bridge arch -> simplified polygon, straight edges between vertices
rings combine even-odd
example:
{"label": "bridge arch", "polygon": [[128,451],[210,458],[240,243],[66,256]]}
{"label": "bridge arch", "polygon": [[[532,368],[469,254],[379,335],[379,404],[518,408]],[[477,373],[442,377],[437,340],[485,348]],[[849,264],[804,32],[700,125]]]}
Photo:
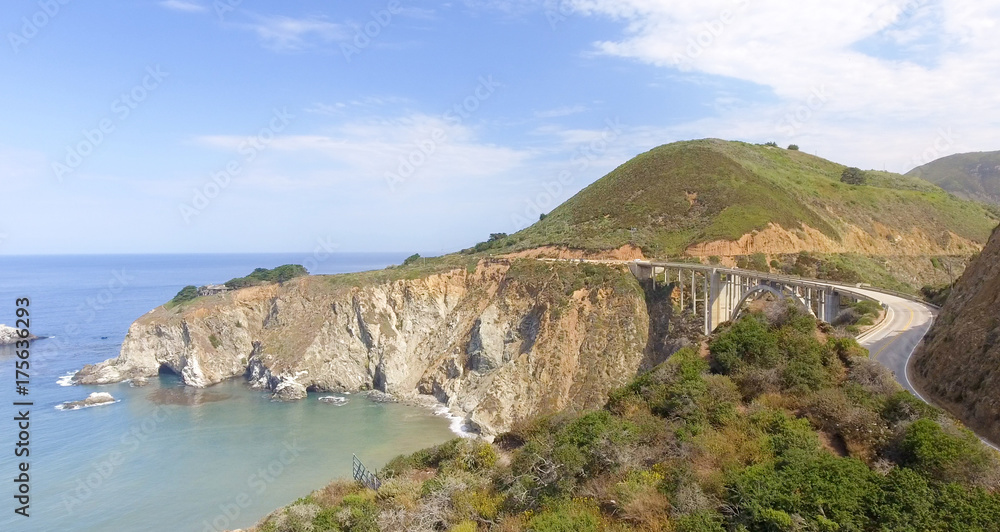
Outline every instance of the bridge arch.
{"label": "bridge arch", "polygon": [[807,310],[811,315],[815,316],[813,310],[792,290],[787,293],[772,286],[767,284],[758,284],[748,290],[734,307],[730,319],[732,321],[736,321],[741,315],[744,304],[754,296],[759,293],[766,292],[773,294],[781,300],[784,300],[790,297],[801,307]]}

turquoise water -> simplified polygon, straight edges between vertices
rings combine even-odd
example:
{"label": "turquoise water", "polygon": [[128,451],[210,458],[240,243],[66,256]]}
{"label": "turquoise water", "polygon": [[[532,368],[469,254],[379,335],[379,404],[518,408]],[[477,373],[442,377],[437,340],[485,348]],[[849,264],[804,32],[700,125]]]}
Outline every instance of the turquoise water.
{"label": "turquoise water", "polygon": [[[360,395],[345,395],[343,407],[317,400],[329,394],[310,394],[307,400],[291,403],[271,402],[267,393],[248,389],[239,379],[201,390],[184,387],[173,375],[152,379],[146,387],[132,388],[126,384],[96,387],[59,386],[58,379],[83,365],[114,357],[132,319],[169,298],[183,285],[221,282],[254,269],[303,260],[294,256],[197,256],[79,257],[0,258],[0,322],[13,323],[14,297],[32,297],[32,329],[35,334],[57,336],[33,343],[31,361],[31,408],[30,518],[15,515],[14,482],[0,482],[0,531],[189,531],[222,530],[249,526],[275,508],[289,503],[332,480],[350,476],[352,452],[376,468],[392,457],[451,439],[448,420],[419,407],[373,403]],[[14,478],[17,465],[13,460],[14,426],[13,358],[10,348],[0,350],[0,390],[1,478]],[[402,260],[397,256],[349,256],[330,258],[317,273],[333,273],[379,267]],[[83,399],[94,391],[110,392],[118,403],[70,411],[55,409],[63,402]],[[116,273],[128,283],[108,296]]]}

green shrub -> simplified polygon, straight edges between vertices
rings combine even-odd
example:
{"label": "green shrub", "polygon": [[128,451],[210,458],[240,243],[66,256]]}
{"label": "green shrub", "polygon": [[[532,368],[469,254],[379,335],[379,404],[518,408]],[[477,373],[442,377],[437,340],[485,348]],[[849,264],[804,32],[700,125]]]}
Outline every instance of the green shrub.
{"label": "green shrub", "polygon": [[791,530],[790,514],[799,515],[805,522],[807,530],[831,530],[854,531],[864,530],[867,523],[866,511],[868,503],[877,493],[877,475],[862,462],[852,458],[840,458],[824,453],[814,453],[792,450],[776,463],[751,466],[736,475],[729,485],[729,502],[736,512],[735,522],[753,530]]}
{"label": "green shrub", "polygon": [[228,287],[234,289],[274,282],[280,283],[285,282],[294,278],[308,275],[308,271],[303,266],[299,265],[288,264],[277,267],[273,269],[257,268],[249,275],[245,277],[231,279],[224,284]]}
{"label": "green shrub", "polygon": [[198,296],[198,290],[196,286],[190,285],[181,289],[174,297],[171,301],[174,305],[179,304],[196,299]]}
{"label": "green shrub", "polygon": [[771,331],[764,318],[758,314],[751,314],[735,323],[720,333],[710,344],[710,350],[714,363],[723,374],[731,374],[741,369],[747,365],[769,368],[774,367],[780,362],[781,356],[778,346],[778,336]]}
{"label": "green shrub", "polygon": [[210,342],[213,348],[218,348],[221,346],[221,342],[218,337],[214,334],[210,334],[209,339]]}
{"label": "green shrub", "polygon": [[793,151],[799,151],[800,149],[801,148],[797,145],[795,144],[791,144],[788,146],[788,150]]}
{"label": "green shrub", "polygon": [[471,521],[464,521],[460,523],[449,529],[449,532],[477,532],[477,526],[475,522]]}
{"label": "green shrub", "polygon": [[601,530],[601,520],[599,510],[593,501],[582,499],[561,502],[531,518],[528,524],[530,530],[534,532],[596,532]]}
{"label": "green shrub", "polygon": [[844,170],[841,176],[841,182],[852,185],[863,185],[867,183],[867,177],[864,172],[858,168],[850,167]]}
{"label": "green shrub", "polygon": [[685,515],[683,515],[675,519],[675,528],[676,532],[725,532],[725,520],[721,514],[713,510],[701,510]]}
{"label": "green shrub", "polygon": [[914,471],[904,468],[894,468],[881,482],[881,488],[872,503],[872,521],[878,525],[877,530],[887,532],[902,530],[922,531],[927,530],[939,530],[943,527],[935,526],[934,505],[935,494],[925,478]]}
{"label": "green shrub", "polygon": [[990,465],[991,457],[974,434],[966,429],[957,428],[947,431],[938,423],[927,419],[919,419],[911,424],[906,430],[900,446],[902,464],[934,479],[949,482],[960,481],[970,483],[975,482],[975,476]]}
{"label": "green shrub", "polygon": [[409,266],[409,265],[414,263],[422,257],[418,254],[413,254],[405,259],[402,265],[405,266]]}
{"label": "green shrub", "polygon": [[344,497],[341,507],[347,510],[346,515],[338,514],[339,524],[345,532],[379,532],[377,523],[378,509],[374,499],[374,493],[370,491],[348,495]]}
{"label": "green shrub", "polygon": [[902,422],[906,422],[915,421],[919,419],[935,419],[942,413],[938,409],[924,402],[907,391],[900,390],[888,398],[885,403],[881,413],[883,418],[888,422],[894,424]]}
{"label": "green shrub", "polygon": [[750,419],[753,424],[760,427],[767,435],[769,444],[776,456],[781,456],[791,451],[795,450],[813,453],[819,449],[819,437],[807,419],[794,418],[782,411],[771,409],[763,409],[752,414]]}

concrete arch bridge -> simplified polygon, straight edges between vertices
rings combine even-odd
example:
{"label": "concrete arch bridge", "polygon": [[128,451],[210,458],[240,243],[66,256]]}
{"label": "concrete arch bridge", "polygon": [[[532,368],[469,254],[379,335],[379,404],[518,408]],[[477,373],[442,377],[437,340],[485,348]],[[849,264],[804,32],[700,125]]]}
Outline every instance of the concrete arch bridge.
{"label": "concrete arch bridge", "polygon": [[847,286],[821,281],[733,268],[725,268],[694,263],[679,263],[638,261],[627,263],[631,271],[640,281],[652,282],[653,286],[673,284],[678,294],[682,308],[690,307],[693,313],[702,313],[704,317],[704,331],[707,336],[724,322],[737,319],[749,302],[766,293],[772,294],[780,299],[791,299],[822,321],[832,323],[846,303],[852,301],[872,301],[884,306],[878,299]]}

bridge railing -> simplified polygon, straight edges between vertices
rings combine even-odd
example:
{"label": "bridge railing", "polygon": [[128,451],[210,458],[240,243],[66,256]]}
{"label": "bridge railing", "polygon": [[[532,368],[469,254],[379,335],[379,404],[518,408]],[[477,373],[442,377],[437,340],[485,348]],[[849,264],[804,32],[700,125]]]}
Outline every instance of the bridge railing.
{"label": "bridge railing", "polygon": [[[695,263],[683,263],[634,260],[633,264],[644,269],[648,268],[650,276],[655,279],[657,268],[696,271],[702,272],[705,276],[720,274],[751,278],[755,278],[759,281],[779,283],[789,286],[827,290],[834,289],[842,294],[855,299],[876,302],[885,310],[875,324],[859,336],[859,340],[876,332],[888,321],[888,305],[875,297],[861,292],[878,292],[908,300],[922,303],[935,308],[940,308],[935,305],[921,301],[912,294],[891,290],[872,287],[864,284],[850,284],[806,278],[794,275],[778,274],[747,269],[731,268]],[[711,326],[706,316],[706,335]],[[708,316],[708,308],[705,315]]]}
{"label": "bridge railing", "polygon": [[758,277],[764,279],[781,282],[793,282],[800,285],[820,287],[825,286],[834,286],[844,288],[854,297],[869,300],[874,299],[868,296],[854,292],[850,289],[860,289],[882,293],[921,303],[938,309],[941,307],[919,299],[915,294],[871,286],[866,284],[851,284],[834,281],[826,281],[785,274],[776,274],[754,270],[722,267],[697,263],[682,263],[651,261],[640,261],[635,262],[656,267],[664,267],[705,271],[716,271],[728,274]]}

